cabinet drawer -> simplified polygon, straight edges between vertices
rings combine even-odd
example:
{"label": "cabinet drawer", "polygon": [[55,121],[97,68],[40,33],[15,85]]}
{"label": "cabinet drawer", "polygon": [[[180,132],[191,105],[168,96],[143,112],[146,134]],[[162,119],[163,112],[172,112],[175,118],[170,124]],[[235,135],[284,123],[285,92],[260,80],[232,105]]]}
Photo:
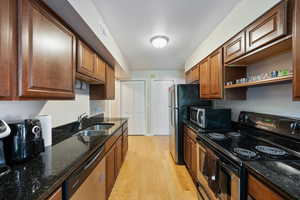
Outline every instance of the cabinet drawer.
{"label": "cabinet drawer", "polygon": [[47,200],[62,200],[62,189],[60,188],[52,194]]}
{"label": "cabinet drawer", "polygon": [[228,62],[237,58],[245,54],[246,50],[245,47],[245,32],[243,31],[227,42],[224,46],[224,59],[225,63],[229,63]]}
{"label": "cabinet drawer", "polygon": [[248,52],[253,50],[266,44],[287,34],[287,3],[288,2],[284,1],[283,2],[279,4],[264,15],[248,27],[246,29],[246,51]]}
{"label": "cabinet drawer", "polygon": [[284,198],[271,189],[261,182],[258,179],[251,175],[249,175],[248,180],[248,193],[249,199],[251,198],[255,200],[267,200],[265,199],[272,200],[284,200]]}

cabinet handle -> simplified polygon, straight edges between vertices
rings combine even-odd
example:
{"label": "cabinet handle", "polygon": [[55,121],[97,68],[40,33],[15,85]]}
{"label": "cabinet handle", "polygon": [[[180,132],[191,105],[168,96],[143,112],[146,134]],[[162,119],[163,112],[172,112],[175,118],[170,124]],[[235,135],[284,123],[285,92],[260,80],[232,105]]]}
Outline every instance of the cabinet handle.
{"label": "cabinet handle", "polygon": [[103,149],[89,162],[84,168],[84,170],[88,169],[99,157],[101,154],[103,150]]}

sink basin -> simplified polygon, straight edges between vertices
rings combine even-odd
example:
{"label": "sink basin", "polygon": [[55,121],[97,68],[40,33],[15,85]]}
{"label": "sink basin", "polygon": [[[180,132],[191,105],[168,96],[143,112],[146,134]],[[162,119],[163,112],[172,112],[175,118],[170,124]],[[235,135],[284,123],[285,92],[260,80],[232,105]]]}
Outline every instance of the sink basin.
{"label": "sink basin", "polygon": [[115,125],[112,123],[108,123],[106,124],[98,124],[90,127],[85,130],[101,131],[104,131],[109,129],[113,126]]}
{"label": "sink basin", "polygon": [[106,133],[104,131],[100,131],[96,130],[98,131],[94,130],[84,130],[82,131],[81,131],[75,134],[76,136],[80,135],[78,136],[91,136],[102,135]]}

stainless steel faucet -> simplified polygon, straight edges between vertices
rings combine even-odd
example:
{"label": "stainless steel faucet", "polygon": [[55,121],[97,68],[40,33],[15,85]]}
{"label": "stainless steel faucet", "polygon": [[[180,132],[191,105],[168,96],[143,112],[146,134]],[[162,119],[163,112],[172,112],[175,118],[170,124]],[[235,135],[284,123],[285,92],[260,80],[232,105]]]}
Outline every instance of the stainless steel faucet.
{"label": "stainless steel faucet", "polygon": [[86,113],[82,113],[82,114],[78,116],[79,128],[80,129],[82,129],[82,122],[88,119],[89,117],[90,116]]}

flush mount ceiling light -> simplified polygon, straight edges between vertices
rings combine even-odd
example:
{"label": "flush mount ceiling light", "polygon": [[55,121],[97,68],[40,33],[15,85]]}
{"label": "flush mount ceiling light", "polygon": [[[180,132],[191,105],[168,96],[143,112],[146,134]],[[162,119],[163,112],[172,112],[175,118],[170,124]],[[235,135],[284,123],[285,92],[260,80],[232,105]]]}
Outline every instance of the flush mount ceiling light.
{"label": "flush mount ceiling light", "polygon": [[155,36],[151,38],[150,41],[155,48],[163,48],[168,44],[169,40],[169,38],[165,36]]}

